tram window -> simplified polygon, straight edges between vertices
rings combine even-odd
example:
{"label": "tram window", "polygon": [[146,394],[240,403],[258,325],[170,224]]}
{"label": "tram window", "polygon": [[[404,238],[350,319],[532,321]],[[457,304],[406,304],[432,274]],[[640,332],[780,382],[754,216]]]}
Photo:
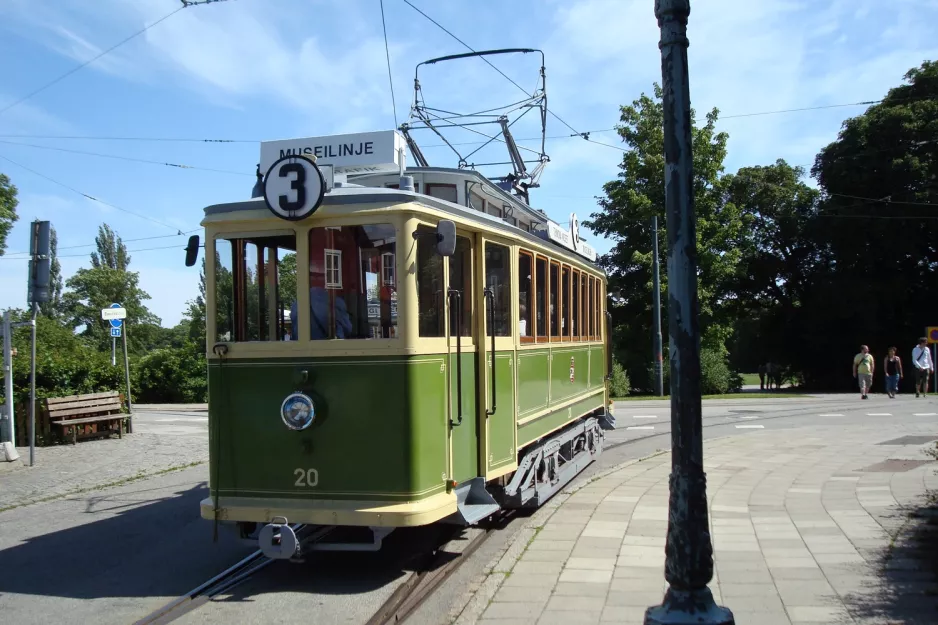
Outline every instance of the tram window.
{"label": "tram window", "polygon": [[[393,224],[376,224],[313,228],[309,234],[309,258],[310,300],[309,323],[311,340],[344,339],[372,339],[397,337],[397,295],[393,277],[393,269],[396,257],[396,232]],[[297,321],[297,307],[295,299],[291,308],[291,320]],[[389,265],[392,269],[390,283],[386,269]]]}
{"label": "tram window", "polygon": [[547,305],[548,301],[547,284],[547,262],[545,258],[541,257],[537,257],[536,262],[536,278],[535,282],[536,294],[536,304],[535,308],[536,322],[536,334],[538,341],[547,340],[547,321],[548,309]]}
{"label": "tram window", "polygon": [[589,327],[590,310],[589,289],[589,276],[584,273],[580,279],[580,301],[583,302],[583,314],[580,324],[580,338],[585,341],[589,339],[589,333],[587,330]]}
{"label": "tram window", "polygon": [[472,245],[469,239],[461,236],[457,236],[455,254],[449,258],[449,288],[459,290],[461,294],[460,299],[462,308],[461,323],[457,325],[456,307],[456,300],[452,301],[450,321],[450,332],[454,335],[458,332],[463,336],[470,336],[473,325],[472,316],[472,302],[474,291],[472,287],[473,282],[472,267]]}
{"label": "tram window", "polygon": [[530,253],[522,251],[519,254],[519,333],[522,342],[528,342],[533,340],[533,335],[530,331],[532,327],[531,322],[534,303],[533,258]]}
{"label": "tram window", "polygon": [[550,336],[552,341],[560,340],[561,330],[561,324],[560,320],[561,316],[560,295],[560,270],[559,263],[551,262],[550,265]]}
{"label": "tram window", "polygon": [[[491,243],[486,243],[485,250],[485,261],[486,287],[492,290],[494,297],[493,303],[495,316],[494,330],[495,336],[511,336],[511,282],[509,264],[510,252],[508,247]],[[492,336],[493,329],[489,323],[489,314],[486,310],[487,336]]]}
{"label": "tram window", "polygon": [[597,340],[601,340],[603,335],[603,329],[605,324],[604,303],[605,303],[604,290],[601,281],[597,280],[596,287],[596,308],[595,312],[596,324],[596,336]]}
{"label": "tram window", "polygon": [[444,287],[443,272],[443,257],[437,253],[436,229],[428,226],[419,226],[416,232],[429,236],[418,236],[417,241],[417,254],[416,271],[418,303],[418,328],[420,337],[441,337],[445,336],[443,309],[444,309],[443,291]]}
{"label": "tram window", "polygon": [[214,300],[216,332],[214,340],[244,342],[253,341],[287,340],[291,339],[291,327],[284,310],[296,288],[295,236],[280,236],[256,237],[248,239],[215,239],[215,296]]}
{"label": "tram window", "polygon": [[561,309],[563,329],[563,340],[570,340],[570,299],[571,277],[571,271],[570,267],[565,265],[562,269],[562,280]]}
{"label": "tram window", "polygon": [[457,203],[457,190],[456,185],[442,184],[426,184],[427,195],[450,202]]}
{"label": "tram window", "polygon": [[589,275],[588,280],[588,298],[587,300],[590,304],[591,311],[588,317],[587,335],[592,340],[595,336],[595,309],[594,311],[595,301],[594,289],[595,287],[595,278]]}
{"label": "tram window", "polygon": [[571,328],[573,340],[579,340],[580,318],[580,307],[579,286],[581,278],[581,273],[574,268],[572,282],[572,321]]}

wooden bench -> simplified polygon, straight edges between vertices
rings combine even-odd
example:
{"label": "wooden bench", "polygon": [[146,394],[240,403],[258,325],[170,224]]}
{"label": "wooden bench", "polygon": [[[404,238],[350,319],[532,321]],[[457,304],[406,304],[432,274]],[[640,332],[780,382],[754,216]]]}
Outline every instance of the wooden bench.
{"label": "wooden bench", "polygon": [[70,431],[72,444],[76,444],[79,436],[83,438],[101,435],[110,435],[116,433],[122,439],[124,424],[129,415],[122,412],[122,395],[116,391],[52,398],[48,398],[42,401],[42,411],[50,424],[62,428],[63,437]]}

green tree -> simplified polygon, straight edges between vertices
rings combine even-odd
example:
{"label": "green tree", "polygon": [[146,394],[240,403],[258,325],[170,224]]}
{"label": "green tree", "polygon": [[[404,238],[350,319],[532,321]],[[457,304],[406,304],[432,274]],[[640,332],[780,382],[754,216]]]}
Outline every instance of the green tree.
{"label": "green tree", "polygon": [[280,260],[278,266],[278,279],[280,295],[280,300],[285,306],[289,306],[296,298],[297,288],[297,261],[295,253],[287,253]]}
{"label": "green tree", "polygon": [[792,362],[792,349],[800,344],[799,337],[791,333],[791,322],[802,305],[807,291],[811,286],[810,279],[826,259],[825,250],[818,243],[819,227],[818,210],[820,193],[803,182],[804,170],[779,160],[771,166],[745,167],[721,180],[725,203],[737,207],[748,226],[740,241],[741,258],[735,269],[733,296],[726,301],[727,311],[734,317],[733,361],[740,370],[752,371],[767,361]]}
{"label": "green tree", "polygon": [[104,267],[120,271],[126,271],[130,263],[130,257],[126,247],[119,236],[106,224],[102,224],[96,237],[96,245],[97,251],[91,253],[92,268],[99,268]]}
{"label": "green tree", "polygon": [[[604,197],[599,198],[599,208],[584,225],[615,242],[611,250],[599,260],[608,275],[610,300],[617,354],[634,386],[640,389],[650,389],[652,382],[647,373],[651,359],[652,299],[651,216],[658,216],[662,272],[663,330],[667,332],[666,265],[666,236],[664,180],[664,151],[662,91],[656,83],[653,97],[643,94],[629,106],[621,106],[621,123],[617,129],[628,149],[623,157],[618,178],[604,185]],[[724,202],[721,180],[728,136],[715,130],[718,112],[715,108],[707,116],[704,126],[693,125],[692,137],[694,149],[694,188],[697,219],[700,306],[703,347],[725,354],[724,342],[731,332],[720,305],[731,293],[736,264],[740,258],[740,241],[747,227],[747,219],[735,205]]]}
{"label": "green tree", "polygon": [[187,308],[184,314],[184,322],[187,326],[187,333],[189,340],[205,347],[206,335],[206,262],[204,256],[200,273],[199,293],[194,299],[187,302]]}
{"label": "green tree", "polygon": [[147,341],[153,339],[147,325],[159,326],[160,320],[147,309],[143,302],[150,299],[149,295],[139,287],[139,273],[127,271],[130,259],[123,242],[105,225],[100,228],[96,241],[97,251],[91,254],[92,268],[80,268],[66,283],[68,290],[63,297],[69,323],[100,350],[110,350],[109,326],[100,318],[100,310],[115,302],[119,303],[128,311],[125,323],[128,327],[131,351],[143,351],[148,348]]}
{"label": "green tree", "polygon": [[18,215],[16,209],[18,205],[18,201],[17,197],[18,191],[5,174],[0,173],[0,257],[5,253],[7,245],[7,238],[14,224],[18,219]]}
{"label": "green tree", "polygon": [[40,313],[51,319],[55,319],[59,318],[64,314],[62,297],[63,295],[63,280],[61,272],[61,266],[58,256],[58,244],[56,231],[53,226],[50,230],[50,254],[51,258],[50,269],[50,300],[40,304]]}
{"label": "green tree", "polygon": [[[803,313],[793,322],[815,354],[836,355],[840,362],[848,361],[861,343],[869,344],[875,356],[883,355],[888,345],[910,345],[927,325],[934,324],[934,293],[938,292],[938,230],[935,219],[938,202],[938,80],[938,62],[927,61],[905,74],[904,84],[889,90],[882,102],[869,107],[863,114],[845,121],[837,139],[819,152],[812,171],[823,193],[817,242],[831,257],[811,277],[811,290],[805,296]],[[826,359],[812,359],[802,352],[800,365],[808,385],[819,387],[843,386],[853,383]]]}

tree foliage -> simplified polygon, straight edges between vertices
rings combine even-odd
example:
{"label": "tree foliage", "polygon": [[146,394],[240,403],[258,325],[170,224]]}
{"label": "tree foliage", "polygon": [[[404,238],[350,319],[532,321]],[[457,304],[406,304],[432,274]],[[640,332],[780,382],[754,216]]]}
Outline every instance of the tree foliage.
{"label": "tree foliage", "polygon": [[[623,158],[617,179],[604,185],[604,197],[599,199],[599,208],[584,225],[613,241],[613,248],[599,261],[607,273],[617,358],[622,362],[634,386],[649,390],[653,384],[647,373],[652,357],[652,290],[651,217],[658,216],[661,273],[663,333],[667,331],[666,265],[667,233],[663,180],[665,175],[662,91],[656,83],[653,96],[643,94],[629,106],[622,106],[618,132],[628,149]],[[729,329],[721,305],[732,292],[735,268],[740,259],[740,240],[748,226],[749,219],[733,204],[725,202],[721,179],[728,135],[715,130],[718,112],[715,108],[700,127],[693,121],[694,167],[694,188],[696,207],[701,325],[705,346],[722,351]]]}
{"label": "tree foliage", "polygon": [[18,215],[16,209],[18,205],[18,201],[17,197],[18,191],[5,174],[0,173],[0,256],[4,255],[7,245],[7,238],[14,224],[18,219]]}

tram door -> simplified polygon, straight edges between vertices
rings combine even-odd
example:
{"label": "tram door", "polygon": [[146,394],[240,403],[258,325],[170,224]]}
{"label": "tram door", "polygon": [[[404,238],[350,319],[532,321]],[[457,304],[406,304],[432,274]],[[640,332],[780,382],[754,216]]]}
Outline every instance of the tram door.
{"label": "tram door", "polygon": [[484,338],[480,343],[479,352],[482,356],[480,370],[480,420],[481,460],[487,481],[516,469],[516,446],[514,370],[515,352],[512,335],[512,289],[511,250],[509,245],[490,240],[483,240],[481,251],[483,265],[479,274],[482,278],[480,307],[484,314],[484,321],[478,325]]}
{"label": "tram door", "polygon": [[475,235],[458,232],[454,256],[448,258],[448,287],[447,291],[448,333],[448,361],[450,389],[450,404],[452,479],[459,483],[480,475],[479,458],[479,437],[477,368],[478,364],[477,315],[482,313],[477,306],[476,290]]}

